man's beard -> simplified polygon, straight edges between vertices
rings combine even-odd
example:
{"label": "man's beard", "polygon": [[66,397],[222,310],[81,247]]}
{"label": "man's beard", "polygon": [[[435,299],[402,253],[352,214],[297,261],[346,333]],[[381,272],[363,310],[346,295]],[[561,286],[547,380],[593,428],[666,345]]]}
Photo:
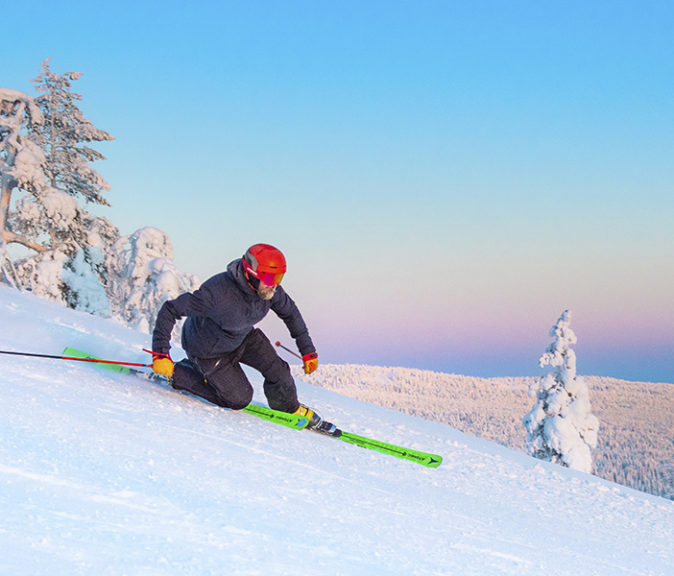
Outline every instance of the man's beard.
{"label": "man's beard", "polygon": [[257,292],[258,296],[263,300],[271,300],[275,294],[276,286],[267,286],[260,282]]}

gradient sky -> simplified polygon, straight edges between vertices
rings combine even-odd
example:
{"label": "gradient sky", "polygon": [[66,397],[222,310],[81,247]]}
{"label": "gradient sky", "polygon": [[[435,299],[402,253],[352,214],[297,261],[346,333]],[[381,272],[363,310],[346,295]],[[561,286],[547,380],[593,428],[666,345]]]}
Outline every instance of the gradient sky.
{"label": "gradient sky", "polygon": [[[82,1],[11,3],[3,8],[0,86],[34,93],[30,82],[47,56],[54,72],[79,71],[84,75],[75,84],[85,116],[117,138],[98,147],[108,158],[94,166],[113,186],[107,197],[114,206],[102,212],[126,234],[150,224],[170,234],[178,267],[205,280],[257,241],[275,244],[285,252],[290,266],[284,285],[303,311],[323,362],[399,365],[482,376],[539,375],[538,358],[550,342],[548,331],[565,309],[572,309],[579,373],[674,383],[674,3],[667,1],[399,1],[393,0],[192,2],[125,0],[97,5]],[[264,322],[271,338],[289,340],[284,328],[273,320]]]}

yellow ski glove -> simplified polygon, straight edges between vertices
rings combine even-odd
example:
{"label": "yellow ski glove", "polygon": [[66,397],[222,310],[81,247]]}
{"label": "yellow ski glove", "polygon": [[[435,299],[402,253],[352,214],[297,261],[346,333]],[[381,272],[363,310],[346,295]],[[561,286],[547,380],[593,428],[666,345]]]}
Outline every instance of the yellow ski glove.
{"label": "yellow ski glove", "polygon": [[305,374],[309,374],[313,372],[317,369],[318,365],[317,353],[313,352],[314,353],[307,354],[303,356],[303,366]]}
{"label": "yellow ski glove", "polygon": [[170,357],[166,356],[156,356],[153,361],[152,368],[155,373],[169,379],[173,376],[174,369],[174,365]]}

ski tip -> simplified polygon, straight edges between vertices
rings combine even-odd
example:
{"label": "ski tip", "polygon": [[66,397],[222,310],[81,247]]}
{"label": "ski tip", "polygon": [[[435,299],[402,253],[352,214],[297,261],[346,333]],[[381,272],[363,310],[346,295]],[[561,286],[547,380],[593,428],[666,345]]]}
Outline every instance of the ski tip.
{"label": "ski tip", "polygon": [[439,467],[442,463],[443,459],[442,456],[436,455],[432,455],[432,454],[428,456],[428,462],[424,464],[428,467],[435,468]]}

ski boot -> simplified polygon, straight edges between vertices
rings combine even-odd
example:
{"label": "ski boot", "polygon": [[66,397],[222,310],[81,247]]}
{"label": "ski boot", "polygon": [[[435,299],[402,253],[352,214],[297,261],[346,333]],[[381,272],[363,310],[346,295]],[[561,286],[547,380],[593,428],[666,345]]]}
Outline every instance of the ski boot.
{"label": "ski boot", "polygon": [[300,406],[295,413],[296,414],[304,416],[309,420],[309,424],[307,425],[307,429],[331,436],[339,437],[341,435],[341,431],[333,424],[324,420],[315,412],[310,408],[300,403]]}
{"label": "ski boot", "polygon": [[300,404],[299,408],[293,414],[306,417],[308,421],[307,428],[309,429],[313,429],[319,426],[322,422],[322,418],[310,408],[306,405]]}

